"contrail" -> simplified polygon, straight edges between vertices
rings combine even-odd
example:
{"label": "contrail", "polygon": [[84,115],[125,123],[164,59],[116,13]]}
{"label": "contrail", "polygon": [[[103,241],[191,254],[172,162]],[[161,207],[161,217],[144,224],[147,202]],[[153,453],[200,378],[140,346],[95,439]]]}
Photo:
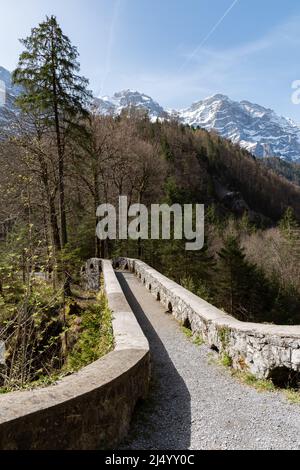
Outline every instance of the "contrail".
{"label": "contrail", "polygon": [[232,4],[231,5],[217,22],[203,39],[201,43],[197,46],[191,54],[182,65],[179,70],[180,71],[182,70],[201,49],[203,46],[216,30],[224,20],[230,12],[238,2],[240,0],[234,0]]}
{"label": "contrail", "polygon": [[110,27],[108,43],[106,59],[103,78],[102,81],[99,93],[98,92],[97,96],[102,96],[106,81],[111,71],[112,49],[113,49],[115,34],[116,25],[119,13],[121,2],[121,0],[116,0],[114,4],[112,19]]}

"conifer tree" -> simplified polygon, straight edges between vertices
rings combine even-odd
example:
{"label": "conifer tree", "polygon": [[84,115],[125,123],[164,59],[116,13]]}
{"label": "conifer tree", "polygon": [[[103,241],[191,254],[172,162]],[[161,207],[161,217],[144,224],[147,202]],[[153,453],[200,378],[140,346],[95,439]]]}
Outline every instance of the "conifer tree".
{"label": "conifer tree", "polygon": [[271,292],[270,287],[262,271],[255,265],[246,260],[245,251],[241,248],[237,238],[231,235],[225,241],[224,246],[218,254],[219,256],[217,287],[218,294],[217,295],[218,304],[223,307],[230,314],[242,320],[251,321],[258,321],[262,318],[266,319],[267,311],[269,310],[271,299],[270,300]]}
{"label": "conifer tree", "polygon": [[300,227],[295,216],[294,210],[290,207],[286,210],[286,211],[280,222],[279,226],[281,230],[288,240],[298,239]]}
{"label": "conifer tree", "polygon": [[91,96],[87,90],[88,80],[77,75],[79,71],[78,54],[77,49],[72,45],[68,37],[63,34],[55,16],[51,16],[32,30],[30,36],[20,41],[25,50],[20,56],[18,66],[13,75],[14,83],[21,86],[23,91],[16,101],[22,111],[36,117],[55,137],[57,153],[57,166],[59,193],[61,248],[64,248],[67,242],[67,229],[65,199],[65,157],[67,138],[77,126],[81,119],[86,113],[87,105]]}

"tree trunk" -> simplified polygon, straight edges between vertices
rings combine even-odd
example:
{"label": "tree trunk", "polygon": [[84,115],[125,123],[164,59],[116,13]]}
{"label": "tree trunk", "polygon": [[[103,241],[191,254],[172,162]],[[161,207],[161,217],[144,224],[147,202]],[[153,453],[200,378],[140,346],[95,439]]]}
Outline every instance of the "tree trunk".
{"label": "tree trunk", "polygon": [[103,258],[104,256],[103,257],[101,242],[97,235],[96,231],[98,223],[98,219],[96,215],[97,211],[98,208],[100,204],[99,187],[98,177],[97,170],[95,170],[94,173],[94,203],[95,223],[95,257],[98,258]]}
{"label": "tree trunk", "polygon": [[[52,71],[53,103],[53,107],[55,123],[55,129],[57,146],[58,162],[58,175],[59,181],[58,185],[59,189],[59,201],[61,238],[60,236],[62,250],[64,249],[68,241],[67,236],[66,210],[65,207],[65,192],[64,169],[64,149],[62,143],[60,125],[59,116],[57,83],[56,70],[55,56],[54,33],[52,32],[51,42],[52,58]],[[66,297],[71,295],[71,280],[63,260],[62,267],[64,274],[64,304]]]}
{"label": "tree trunk", "polygon": [[56,250],[60,250],[60,241],[59,228],[57,222],[56,210],[55,205],[54,199],[50,196],[49,203],[49,210],[50,222],[52,234],[53,243]]}
{"label": "tree trunk", "polygon": [[57,146],[58,160],[59,188],[59,195],[60,217],[61,239],[61,248],[63,249],[67,243],[67,226],[66,221],[65,198],[64,169],[64,150],[62,144],[59,116],[58,102],[57,79],[56,74],[55,55],[54,34],[52,34],[51,42],[52,54],[52,75],[53,107],[55,123],[55,129]]}

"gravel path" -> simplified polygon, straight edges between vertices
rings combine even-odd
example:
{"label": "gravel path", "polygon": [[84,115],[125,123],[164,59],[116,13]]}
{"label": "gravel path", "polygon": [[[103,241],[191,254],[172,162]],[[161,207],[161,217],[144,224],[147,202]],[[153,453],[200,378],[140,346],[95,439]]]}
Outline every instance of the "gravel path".
{"label": "gravel path", "polygon": [[153,379],[148,400],[139,406],[134,417],[130,434],[121,448],[126,449],[178,450],[193,449],[300,449],[300,405],[289,404],[282,393],[259,392],[252,388],[242,384],[232,377],[225,368],[211,363],[209,349],[205,346],[196,346],[183,334],[178,323],[144,287],[133,274],[119,272],[117,275],[126,296],[149,341],[151,349]]}

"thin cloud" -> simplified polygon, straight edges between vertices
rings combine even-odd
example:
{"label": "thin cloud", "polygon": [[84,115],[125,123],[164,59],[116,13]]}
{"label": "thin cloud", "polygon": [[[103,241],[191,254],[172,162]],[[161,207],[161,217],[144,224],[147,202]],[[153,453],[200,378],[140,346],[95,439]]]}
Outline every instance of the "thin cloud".
{"label": "thin cloud", "polygon": [[[288,22],[269,32],[260,38],[234,47],[223,49],[218,49],[202,47],[202,58],[196,61],[196,66],[191,70],[188,68],[183,70],[179,73],[157,72],[149,71],[139,75],[132,75],[124,76],[123,79],[128,88],[133,87],[147,93],[165,106],[182,107],[186,107],[191,102],[218,92],[224,93],[235,96],[240,95],[247,97],[245,90],[249,89],[255,81],[257,77],[257,71],[253,74],[251,67],[246,69],[248,73],[240,74],[233,73],[240,65],[242,59],[250,59],[258,54],[264,53],[277,47],[282,43],[283,32],[292,30],[292,24]],[[290,42],[294,38],[291,32]]]}
{"label": "thin cloud", "polygon": [[233,2],[217,22],[211,29],[201,42],[193,51],[185,61],[180,68],[179,71],[183,70],[183,69],[197,54],[206,43],[220,25],[225,19],[227,16],[239,1],[240,0],[234,0]]}
{"label": "thin cloud", "polygon": [[111,72],[112,56],[113,48],[115,40],[116,28],[117,23],[119,15],[121,3],[121,0],[115,0],[113,11],[112,19],[110,27],[106,59],[103,78],[101,83],[100,90],[97,94],[100,97],[103,93],[107,79]]}

